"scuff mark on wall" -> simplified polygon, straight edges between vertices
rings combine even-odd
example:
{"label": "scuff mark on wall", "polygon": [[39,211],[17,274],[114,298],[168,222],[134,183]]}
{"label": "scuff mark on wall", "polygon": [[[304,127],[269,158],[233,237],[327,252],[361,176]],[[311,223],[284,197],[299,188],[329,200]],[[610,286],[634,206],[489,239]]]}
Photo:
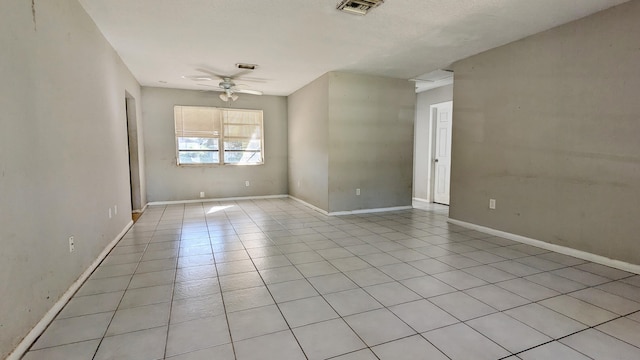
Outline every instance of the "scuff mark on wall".
{"label": "scuff mark on wall", "polygon": [[31,2],[32,14],[34,26],[34,30],[37,31],[36,13],[35,0],[32,0]]}

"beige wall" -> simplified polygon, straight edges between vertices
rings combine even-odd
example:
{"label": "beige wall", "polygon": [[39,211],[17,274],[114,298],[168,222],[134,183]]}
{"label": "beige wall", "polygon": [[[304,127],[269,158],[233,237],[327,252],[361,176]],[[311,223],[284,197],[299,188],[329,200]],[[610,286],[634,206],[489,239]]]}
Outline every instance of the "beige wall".
{"label": "beige wall", "polygon": [[[289,190],[290,194],[328,212],[346,211],[411,205],[413,130],[415,99],[413,84],[405,80],[337,72],[330,72],[289,96]],[[356,195],[356,188],[361,188],[361,196]]]}
{"label": "beige wall", "polygon": [[[640,30],[640,1],[633,1],[622,5],[499,48],[465,59],[455,64],[453,155],[450,216],[456,219],[633,263],[640,264],[640,166],[640,52],[638,47]],[[497,210],[488,210],[489,197],[497,199]]]}
{"label": "beige wall", "polygon": [[[374,76],[335,72],[331,72],[329,80],[329,212],[360,210],[411,205],[412,199],[413,131],[415,108],[415,95],[414,84],[405,80]],[[356,188],[361,188],[361,196],[356,196]]]}
{"label": "beige wall", "polygon": [[414,168],[413,197],[429,201],[433,201],[432,196],[432,186],[431,186],[433,170],[433,132],[435,129],[433,125],[430,121],[430,106],[436,104],[453,100],[453,85],[447,85],[442,87],[418,93],[416,97],[416,115],[414,143]]}
{"label": "beige wall", "polygon": [[329,74],[326,74],[288,96],[288,113],[289,117],[288,132],[289,153],[288,158],[289,194],[323,210],[328,211],[329,192],[328,187],[329,152],[328,117],[329,105],[328,101],[329,87]]}
{"label": "beige wall", "polygon": [[[205,92],[199,91],[144,87],[142,91],[142,99],[144,132],[147,200],[151,202],[158,201],[171,201],[199,199],[200,192],[205,192],[205,198],[217,198],[287,194],[287,98],[280,96],[258,96],[241,94],[238,100],[228,105],[234,108],[263,110],[265,165],[247,166],[177,166],[176,159],[174,117],[174,105],[183,105],[227,107],[226,103],[219,99],[217,92]],[[245,181],[249,181],[251,186],[245,187]]]}
{"label": "beige wall", "polygon": [[[36,1],[33,15],[31,2],[22,0],[3,0],[0,15],[0,109],[0,245],[0,358],[4,358],[20,341],[130,221],[129,175],[125,107],[125,91],[139,100],[140,87],[77,1]],[[75,235],[75,253],[69,253],[68,238]],[[118,205],[118,214],[109,220],[108,209]]]}

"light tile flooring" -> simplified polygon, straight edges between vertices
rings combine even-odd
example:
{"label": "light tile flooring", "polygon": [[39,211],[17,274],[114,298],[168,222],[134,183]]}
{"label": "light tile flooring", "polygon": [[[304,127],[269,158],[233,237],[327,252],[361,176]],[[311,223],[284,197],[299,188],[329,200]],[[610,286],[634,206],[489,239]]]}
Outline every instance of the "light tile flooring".
{"label": "light tile flooring", "polygon": [[401,359],[493,359],[528,360],[551,359],[640,359],[640,276],[448,224],[446,207],[423,205],[413,210],[352,216],[326,217],[290,199],[191,204],[149,208],[56,318],[23,359],[88,359],[182,360],[211,359],[340,359],[344,360]]}

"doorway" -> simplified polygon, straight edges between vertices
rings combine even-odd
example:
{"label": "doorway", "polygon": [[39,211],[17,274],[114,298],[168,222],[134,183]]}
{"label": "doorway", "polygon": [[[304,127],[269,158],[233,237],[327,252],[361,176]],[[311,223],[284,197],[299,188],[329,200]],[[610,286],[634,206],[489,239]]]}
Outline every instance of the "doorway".
{"label": "doorway", "polygon": [[452,101],[430,105],[431,123],[433,128],[432,149],[433,173],[431,186],[433,197],[433,202],[449,206],[450,198],[451,149],[452,129],[452,114],[453,110]]}
{"label": "doorway", "polygon": [[[134,97],[127,93],[125,93],[125,108],[128,139],[129,168],[130,180],[130,196],[132,213],[139,215],[142,211],[141,185],[140,180],[140,170],[139,147],[137,121],[136,100]],[[136,219],[137,217],[132,215],[132,218]]]}

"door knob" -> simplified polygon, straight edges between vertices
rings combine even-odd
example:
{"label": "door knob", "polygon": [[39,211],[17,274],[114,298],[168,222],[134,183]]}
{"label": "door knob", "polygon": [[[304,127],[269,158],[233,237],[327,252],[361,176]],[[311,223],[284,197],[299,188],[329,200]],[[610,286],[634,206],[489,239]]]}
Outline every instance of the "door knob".
{"label": "door knob", "polygon": [[434,162],[438,163],[436,162],[440,161],[438,159],[434,159]]}

